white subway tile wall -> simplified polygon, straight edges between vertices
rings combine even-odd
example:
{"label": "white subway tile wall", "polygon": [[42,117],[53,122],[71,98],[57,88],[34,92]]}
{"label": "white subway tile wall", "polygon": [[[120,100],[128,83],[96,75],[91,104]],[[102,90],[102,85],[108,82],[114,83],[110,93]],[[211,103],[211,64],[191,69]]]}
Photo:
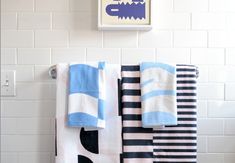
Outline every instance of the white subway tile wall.
{"label": "white subway tile wall", "polygon": [[235,28],[235,0],[153,0],[153,30],[148,32],[138,31],[97,31],[97,0],[1,0],[1,48],[1,59],[2,69],[16,70],[17,92],[17,97],[3,97],[1,104],[1,163],[54,163],[54,128],[55,106],[55,81],[48,76],[48,69],[51,65],[61,62],[85,62],[103,60],[110,63],[123,64],[136,64],[142,61],[157,61],[174,63],[197,64],[200,72],[198,91],[198,163],[235,163],[235,157]]}

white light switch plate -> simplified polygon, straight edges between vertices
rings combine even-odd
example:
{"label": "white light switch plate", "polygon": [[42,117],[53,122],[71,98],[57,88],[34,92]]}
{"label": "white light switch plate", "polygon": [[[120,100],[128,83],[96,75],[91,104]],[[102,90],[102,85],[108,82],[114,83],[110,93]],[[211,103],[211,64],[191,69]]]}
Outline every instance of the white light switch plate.
{"label": "white light switch plate", "polygon": [[13,70],[2,70],[1,73],[1,96],[15,96],[16,94],[15,76],[15,71]]}

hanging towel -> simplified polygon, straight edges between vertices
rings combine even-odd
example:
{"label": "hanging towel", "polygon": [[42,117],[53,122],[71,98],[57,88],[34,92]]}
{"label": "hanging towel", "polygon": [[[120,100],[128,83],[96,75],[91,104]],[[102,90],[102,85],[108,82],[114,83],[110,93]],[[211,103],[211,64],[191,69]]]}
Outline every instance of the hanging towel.
{"label": "hanging towel", "polygon": [[140,64],[141,93],[142,111],[142,126],[146,128],[152,128],[164,126],[169,125],[177,125],[177,119],[176,96],[176,76],[175,74],[176,70],[175,66],[162,63],[144,62]]}
{"label": "hanging towel", "polygon": [[140,76],[139,65],[137,66],[122,66],[122,108],[123,116],[122,114],[123,126],[123,153],[122,158],[123,163],[153,163],[153,129],[149,128],[142,128],[141,120],[141,116],[140,83]]}
{"label": "hanging towel", "polygon": [[104,110],[105,104],[105,72],[104,70],[105,66],[105,62],[97,62],[99,63],[83,64],[70,64],[69,69],[69,95],[68,122],[68,126],[77,127],[84,127],[87,129],[96,129],[105,128]]}
{"label": "hanging towel", "polygon": [[118,90],[118,82],[120,79],[120,65],[112,65],[106,64],[107,68],[105,69],[106,79],[107,88],[105,93],[109,97],[107,101],[105,106],[104,113],[106,117],[106,126],[103,130],[91,131],[85,131],[84,128],[76,128],[67,126],[67,99],[69,92],[69,64],[57,64],[57,81],[56,124],[56,163],[82,163],[86,162],[101,163],[120,163],[120,156],[122,152],[121,121],[121,114],[119,109]]}
{"label": "hanging towel", "polygon": [[164,162],[186,162],[195,163],[197,162],[196,158],[197,154],[197,141],[196,143],[197,135],[197,119],[196,112],[197,114],[196,105],[196,73],[197,71],[195,66],[189,65],[177,65],[177,100],[178,122],[178,126],[168,126],[163,129],[159,130],[154,130],[154,154],[155,160],[153,161],[157,163]]}

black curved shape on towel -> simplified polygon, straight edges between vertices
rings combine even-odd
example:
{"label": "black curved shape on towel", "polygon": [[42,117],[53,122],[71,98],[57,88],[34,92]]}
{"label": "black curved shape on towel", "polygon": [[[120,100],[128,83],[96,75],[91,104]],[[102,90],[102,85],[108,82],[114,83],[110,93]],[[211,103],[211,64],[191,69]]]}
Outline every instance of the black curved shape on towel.
{"label": "black curved shape on towel", "polygon": [[80,137],[81,143],[86,150],[95,154],[99,154],[99,150],[98,135],[98,131],[85,131],[83,127],[80,132]]}
{"label": "black curved shape on towel", "polygon": [[78,155],[78,163],[93,163],[93,161],[92,161],[88,158],[87,157],[82,155]]}

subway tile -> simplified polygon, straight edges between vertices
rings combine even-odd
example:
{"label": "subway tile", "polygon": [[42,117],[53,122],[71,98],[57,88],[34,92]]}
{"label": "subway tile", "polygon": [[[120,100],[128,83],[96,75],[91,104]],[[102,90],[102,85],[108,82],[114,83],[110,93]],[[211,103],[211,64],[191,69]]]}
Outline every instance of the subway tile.
{"label": "subway tile", "polygon": [[192,16],[192,29],[199,30],[220,30],[225,29],[226,25],[226,16],[225,14],[211,13],[193,13]]}
{"label": "subway tile", "polygon": [[97,8],[98,4],[98,2],[97,1],[89,0],[78,0],[80,1],[74,0],[69,0],[70,4],[70,11],[81,12],[88,12],[92,13],[97,14],[98,10]]}
{"label": "subway tile", "polygon": [[52,119],[50,118],[10,118],[2,118],[1,125],[2,134],[4,135],[19,134],[25,135],[26,134],[39,134],[37,135],[44,134],[53,134],[53,126]]}
{"label": "subway tile", "polygon": [[209,67],[209,81],[212,82],[235,82],[235,76],[233,75],[232,75],[235,71],[235,66],[213,66]]}
{"label": "subway tile", "polygon": [[1,152],[1,160],[0,158],[1,162],[2,163],[18,163],[18,153],[16,152]]}
{"label": "subway tile", "polygon": [[23,65],[28,64],[50,64],[50,49],[48,48],[49,49],[43,48],[21,48],[19,49],[18,50],[18,64],[25,64]]}
{"label": "subway tile", "polygon": [[88,30],[74,30],[70,31],[69,38],[70,38],[70,42],[69,46],[72,47],[102,47],[102,33],[101,31],[86,29]]}
{"label": "subway tile", "polygon": [[18,28],[21,29],[50,29],[51,27],[51,17],[50,13],[35,13],[31,12],[33,13],[19,13],[18,16]]}
{"label": "subway tile", "polygon": [[215,84],[212,83],[208,84],[198,84],[198,99],[203,100],[223,100],[224,98],[224,84]]}
{"label": "subway tile", "polygon": [[48,64],[47,66],[43,65],[39,65],[35,66],[34,74],[35,76],[35,81],[49,81],[53,79],[49,76],[48,71],[50,66]]}
{"label": "subway tile", "polygon": [[3,100],[15,100],[13,99],[22,100],[50,100],[55,99],[54,85],[56,84],[52,83],[37,83],[26,82],[22,83],[17,83],[16,92],[16,96],[14,97],[4,97]]}
{"label": "subway tile", "polygon": [[35,0],[35,10],[39,12],[55,12],[64,11],[68,11],[69,7],[69,1],[67,0]]}
{"label": "subway tile", "polygon": [[222,135],[224,130],[223,125],[223,120],[219,119],[211,119],[199,118],[197,123],[198,125],[198,135]]}
{"label": "subway tile", "polygon": [[1,3],[1,7],[2,11],[12,12],[13,11],[21,11],[19,12],[26,11],[33,11],[34,9],[34,1],[32,0],[2,0]]}
{"label": "subway tile", "polygon": [[67,47],[68,45],[68,31],[62,30],[38,30],[36,31],[35,32],[35,47],[39,48],[62,47]]}
{"label": "subway tile", "polygon": [[226,51],[226,64],[229,65],[235,65],[235,48],[227,48]]}
{"label": "subway tile", "polygon": [[124,48],[126,49],[122,49],[122,64],[139,64],[140,62],[147,61],[154,61],[155,59],[155,50],[153,49],[140,49]]}
{"label": "subway tile", "polygon": [[20,117],[18,118],[26,117],[30,118],[35,117],[54,117],[55,115],[56,106],[55,101],[22,101],[2,100],[1,115],[3,117],[8,117],[15,118]]}
{"label": "subway tile", "polygon": [[152,1],[152,7],[153,5],[156,10],[152,11],[155,12],[155,11],[158,12],[173,12],[173,0],[154,0],[156,1]]}
{"label": "subway tile", "polygon": [[115,48],[88,48],[87,51],[87,59],[88,63],[90,61],[94,62],[97,61],[105,61],[109,63],[113,63],[115,64],[119,63],[120,65],[120,56],[121,50],[117,48],[113,49]]}
{"label": "subway tile", "polygon": [[135,31],[108,31],[104,32],[104,47],[109,48],[133,48],[137,47],[137,32]]}
{"label": "subway tile", "polygon": [[235,140],[234,142],[235,137],[233,136],[219,136],[217,137],[208,137],[208,152],[213,153],[217,153],[215,152],[222,153],[230,153],[235,151]]}
{"label": "subway tile", "polygon": [[208,82],[209,78],[208,80],[208,72],[209,74],[208,70],[208,66],[200,65],[197,64],[198,69],[199,73],[199,75],[197,80],[199,83],[203,82],[201,83],[205,82]]}
{"label": "subway tile", "polygon": [[235,22],[234,21],[235,17],[235,13],[227,13],[226,16],[226,29],[230,30],[234,30],[235,28]]}
{"label": "subway tile", "polygon": [[209,38],[208,36],[209,42],[209,47],[222,47],[220,48],[229,47],[235,47],[235,31],[233,30],[228,30],[224,31],[209,31]]}
{"label": "subway tile", "polygon": [[17,29],[17,14],[13,12],[8,12],[6,13],[1,13],[1,29],[9,29],[7,30],[12,29]]}
{"label": "subway tile", "polygon": [[185,64],[189,64],[190,62],[190,49],[188,48],[157,48],[156,55],[156,61],[159,62],[164,62],[178,64],[176,63]]}
{"label": "subway tile", "polygon": [[207,32],[205,31],[175,31],[174,34],[174,46],[177,47],[207,47]]}
{"label": "subway tile", "polygon": [[234,118],[235,116],[235,108],[234,110],[235,102],[233,101],[209,101],[208,104],[208,117],[215,118]]}
{"label": "subway tile", "polygon": [[16,80],[17,82],[21,81],[19,82],[26,81],[33,81],[34,79],[34,68],[33,66],[19,65],[6,65],[2,66],[2,69],[5,70],[15,70],[16,72]]}
{"label": "subway tile", "polygon": [[28,30],[2,30],[1,35],[1,37],[2,47],[9,48],[28,48],[33,47],[34,43],[33,36],[33,31]]}
{"label": "subway tile", "polygon": [[[223,65],[224,63],[225,54],[224,53],[224,49],[220,48],[192,48],[191,53],[191,63],[196,64],[209,65],[213,64],[214,65]],[[212,58],[214,59],[211,59]]]}
{"label": "subway tile", "polygon": [[50,163],[50,152],[20,152],[19,155],[19,162],[17,163]]}
{"label": "subway tile", "polygon": [[207,101],[205,100],[198,100],[197,103],[197,116],[200,118],[206,118],[207,116]]}
{"label": "subway tile", "polygon": [[199,154],[198,155],[198,160],[197,158],[198,163],[211,163],[209,162],[218,163],[224,163],[223,161],[224,157],[223,154],[218,153],[220,154],[215,153],[217,154],[205,153],[201,153]]}
{"label": "subway tile", "polygon": [[207,137],[205,136],[198,136],[197,139],[197,149],[199,153],[206,153],[207,151]]}
{"label": "subway tile", "polygon": [[31,151],[32,152],[42,151],[43,152],[51,152],[53,151],[53,147],[54,141],[53,142],[54,136],[52,135],[3,135],[1,136],[2,144],[2,151],[12,151],[27,152]]}
{"label": "subway tile", "polygon": [[225,153],[224,156],[224,163],[234,163],[235,158],[235,154],[233,153]]}
{"label": "subway tile", "polygon": [[86,49],[84,48],[55,48],[53,49],[52,50],[52,64],[62,63],[71,62],[84,62],[86,58],[85,59],[86,53]]}
{"label": "subway tile", "polygon": [[208,11],[208,7],[209,5],[207,0],[174,0],[174,10],[177,12],[206,12]]}
{"label": "subway tile", "polygon": [[[186,13],[170,13],[158,12],[154,12],[152,17],[153,23],[153,27],[157,29],[164,29],[162,30],[171,29],[189,29],[190,27],[190,14]],[[154,21],[155,20],[157,21]]]}
{"label": "subway tile", "polygon": [[232,0],[209,0],[209,5],[210,3],[209,10],[211,12],[234,12],[234,7],[233,7],[235,4],[235,2]]}
{"label": "subway tile", "polygon": [[235,87],[235,83],[226,83],[225,86],[225,100],[233,100],[234,102],[235,98],[235,92],[234,94]]}
{"label": "subway tile", "polygon": [[53,29],[65,29],[76,30],[80,30],[93,29],[93,30],[97,28],[97,16],[96,14],[92,14],[87,12],[83,12],[75,13],[77,12],[73,12],[71,13],[54,13],[53,16]]}
{"label": "subway tile", "polygon": [[139,47],[144,48],[168,48],[172,47],[172,32],[170,31],[160,31],[156,29],[155,31],[154,29],[148,32],[139,32]]}
{"label": "subway tile", "polygon": [[10,65],[13,65],[17,63],[17,58],[16,49],[14,48],[1,48],[1,64],[4,65],[8,65],[6,64]]}
{"label": "subway tile", "polygon": [[225,123],[224,126],[224,134],[227,135],[235,135],[235,119],[225,119],[224,122]]}

